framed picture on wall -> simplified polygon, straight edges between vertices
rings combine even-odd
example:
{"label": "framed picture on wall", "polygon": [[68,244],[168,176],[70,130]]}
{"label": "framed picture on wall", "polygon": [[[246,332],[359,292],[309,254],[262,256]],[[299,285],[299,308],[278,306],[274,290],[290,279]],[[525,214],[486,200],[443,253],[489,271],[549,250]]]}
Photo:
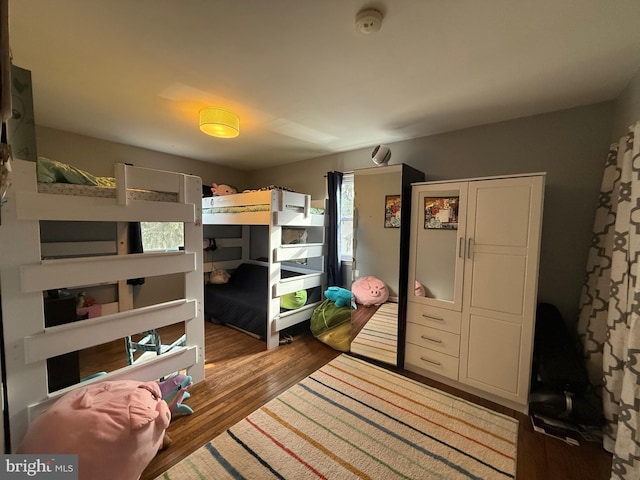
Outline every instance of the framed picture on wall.
{"label": "framed picture on wall", "polygon": [[458,217],[459,197],[424,197],[424,229],[436,229],[457,230],[458,226]]}
{"label": "framed picture on wall", "polygon": [[401,199],[401,195],[385,195],[385,215],[384,228],[400,228]]}

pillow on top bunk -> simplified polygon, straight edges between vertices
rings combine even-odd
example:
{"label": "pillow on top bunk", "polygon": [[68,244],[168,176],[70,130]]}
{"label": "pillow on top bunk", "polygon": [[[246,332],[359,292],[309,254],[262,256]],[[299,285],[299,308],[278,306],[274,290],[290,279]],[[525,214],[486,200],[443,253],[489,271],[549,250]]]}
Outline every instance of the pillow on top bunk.
{"label": "pillow on top bunk", "polygon": [[37,181],[43,183],[68,183],[81,185],[100,186],[114,188],[116,184],[115,179],[110,177],[98,177],[72,166],[53,160],[43,157],[38,157],[36,165]]}

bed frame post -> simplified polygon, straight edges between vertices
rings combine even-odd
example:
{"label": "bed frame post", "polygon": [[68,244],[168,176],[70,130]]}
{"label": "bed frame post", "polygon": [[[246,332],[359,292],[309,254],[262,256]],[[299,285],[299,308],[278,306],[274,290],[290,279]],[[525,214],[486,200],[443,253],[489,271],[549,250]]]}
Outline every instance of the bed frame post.
{"label": "bed frame post", "polygon": [[[13,167],[13,188],[9,190],[7,203],[3,207],[3,221],[0,227],[0,249],[2,253],[2,261],[0,265],[0,283],[2,287],[2,319],[4,340],[8,411],[9,409],[10,449],[15,451],[29,423],[27,405],[35,398],[47,397],[48,389],[46,361],[25,363],[25,353],[24,338],[44,331],[43,311],[44,305],[42,292],[34,292],[26,293],[22,291],[21,265],[39,263],[41,259],[40,244],[40,229],[38,220],[18,221],[16,209],[16,192],[18,185],[22,191],[37,192],[36,181],[35,162],[15,161]],[[22,384],[20,389],[10,387],[18,383]],[[29,382],[20,382],[21,378],[28,378]]]}
{"label": "bed frame post", "polygon": [[[269,247],[268,264],[269,280],[268,297],[266,341],[268,350],[279,346],[280,336],[276,324],[276,319],[280,312],[280,299],[276,294],[277,286],[281,276],[281,264],[274,261],[275,255],[274,246],[280,245],[281,241],[281,227],[276,225],[272,214],[269,226]],[[282,201],[282,192],[273,189],[271,203],[273,207],[277,206],[280,208],[272,208],[272,212],[280,209]]]}
{"label": "bed frame post", "polygon": [[185,181],[184,191],[185,201],[195,206],[195,222],[184,224],[184,233],[185,251],[195,253],[195,264],[193,270],[185,274],[185,299],[195,299],[197,307],[196,316],[185,324],[186,343],[190,345],[197,345],[197,363],[188,369],[188,374],[192,376],[194,384],[205,379],[204,365],[205,356],[204,347],[205,343],[204,332],[204,299],[202,266],[203,262],[203,251],[202,246],[203,238],[202,215],[202,183],[200,178],[196,176],[188,176]]}

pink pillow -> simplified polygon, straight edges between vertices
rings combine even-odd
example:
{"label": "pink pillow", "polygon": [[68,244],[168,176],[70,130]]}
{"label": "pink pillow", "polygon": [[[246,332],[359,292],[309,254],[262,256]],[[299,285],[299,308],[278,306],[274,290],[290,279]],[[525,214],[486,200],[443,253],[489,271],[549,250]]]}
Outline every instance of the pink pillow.
{"label": "pink pillow", "polygon": [[380,305],[388,299],[389,293],[385,283],[381,280],[373,276],[364,276],[354,281],[352,285],[352,292],[355,296],[356,302],[366,306],[376,305]]}
{"label": "pink pillow", "polygon": [[142,382],[130,380],[100,382],[74,390],[64,395],[31,423],[18,451],[22,454],[78,454],[80,480],[138,479],[162,445],[165,431],[169,424],[171,416],[167,403],[163,399],[157,382]]}

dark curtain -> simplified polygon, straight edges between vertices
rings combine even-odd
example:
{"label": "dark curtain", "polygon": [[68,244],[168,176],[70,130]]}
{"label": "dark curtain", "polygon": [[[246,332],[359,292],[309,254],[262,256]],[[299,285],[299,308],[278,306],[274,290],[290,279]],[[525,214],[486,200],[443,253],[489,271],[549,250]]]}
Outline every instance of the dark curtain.
{"label": "dark curtain", "polygon": [[[129,226],[128,239],[129,237],[128,253],[143,253],[142,235],[141,230],[141,226],[140,222],[130,222],[128,228]],[[144,278],[135,278],[127,280],[127,284],[132,285],[140,285],[144,284],[145,280]]]}
{"label": "dark curtain", "polygon": [[325,259],[326,263],[325,268],[327,275],[328,286],[342,286],[342,274],[341,270],[339,240],[341,236],[340,231],[341,196],[342,180],[343,176],[341,172],[327,172],[328,202],[327,208],[328,222],[326,234],[326,239],[328,246],[328,250]]}

